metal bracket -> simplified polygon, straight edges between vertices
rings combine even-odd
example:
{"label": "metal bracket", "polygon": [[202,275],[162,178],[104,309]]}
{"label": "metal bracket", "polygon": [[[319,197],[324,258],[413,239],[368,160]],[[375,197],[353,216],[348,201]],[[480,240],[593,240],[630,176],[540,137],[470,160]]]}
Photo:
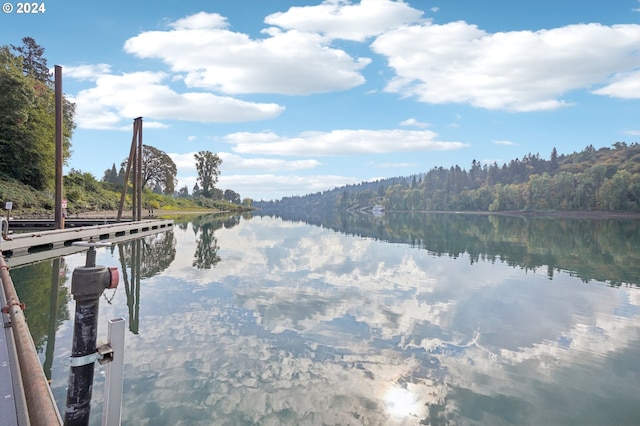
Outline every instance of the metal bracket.
{"label": "metal bracket", "polygon": [[113,361],[113,355],[114,351],[107,343],[97,348],[96,352],[84,356],[78,357],[70,357],[66,358],[65,363],[67,366],[74,367],[78,367],[88,365],[95,362],[96,360],[102,365]]}
{"label": "metal bracket", "polygon": [[113,361],[113,357],[114,351],[108,343],[97,348],[97,353],[98,353],[100,357],[97,361],[102,365]]}

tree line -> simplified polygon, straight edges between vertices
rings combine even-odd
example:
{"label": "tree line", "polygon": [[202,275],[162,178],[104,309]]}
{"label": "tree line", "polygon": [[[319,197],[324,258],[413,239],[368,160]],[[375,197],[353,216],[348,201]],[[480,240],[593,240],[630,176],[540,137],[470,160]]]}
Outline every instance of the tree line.
{"label": "tree line", "polygon": [[[241,201],[240,194],[230,189],[223,190],[215,186],[219,179],[222,160],[218,155],[210,151],[200,151],[194,154],[194,159],[198,177],[191,193],[186,185],[176,190],[177,178],[177,168],[174,162],[167,153],[150,145],[143,145],[142,162],[142,187],[147,189],[156,194],[161,194],[183,198],[195,198],[202,197],[213,200],[223,200],[233,204],[251,205],[251,200],[245,199]],[[118,171],[114,162],[111,168],[105,170],[101,181],[115,190],[121,190],[124,184],[125,176],[128,159],[123,159]]]}
{"label": "tree line", "polygon": [[640,145],[636,143],[616,142],[612,146],[596,149],[591,144],[582,151],[560,156],[554,147],[548,159],[530,153],[500,166],[496,163],[486,165],[474,160],[468,170],[456,165],[449,168],[435,167],[425,173],[346,186],[323,192],[300,197],[287,197],[277,201],[254,203],[256,207],[263,209],[312,209],[325,208],[341,210],[366,210],[377,204],[383,205],[387,210],[412,211],[499,211],[522,210],[575,210],[640,211]]}
{"label": "tree line", "polygon": [[[54,187],[55,169],[55,96],[54,83],[48,69],[43,47],[37,44],[32,37],[23,37],[21,45],[0,46],[0,131],[0,176],[15,179],[37,190],[49,190]],[[63,158],[66,162],[71,153],[71,139],[75,126],[75,105],[64,98]]]}

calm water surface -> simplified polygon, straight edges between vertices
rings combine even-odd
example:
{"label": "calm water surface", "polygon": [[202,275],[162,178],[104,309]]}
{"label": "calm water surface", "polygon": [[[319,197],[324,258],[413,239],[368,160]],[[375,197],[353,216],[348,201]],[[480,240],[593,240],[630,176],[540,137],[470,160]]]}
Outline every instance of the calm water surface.
{"label": "calm water surface", "polygon": [[[98,251],[97,263],[121,269],[120,288],[106,291],[101,301],[99,325],[102,339],[106,336],[106,320],[123,316],[127,322],[123,425],[586,425],[640,424],[640,250],[638,222],[507,218],[491,216],[387,215],[381,218],[351,215],[325,221],[322,226],[272,217],[226,218],[207,216],[177,222],[174,231]],[[29,323],[60,409],[64,413],[68,373],[63,360],[70,355],[72,327],[69,317],[76,307],[70,292],[71,271],[85,262],[84,253],[11,270],[20,298],[26,302]],[[100,425],[104,371],[97,366],[91,424]]]}

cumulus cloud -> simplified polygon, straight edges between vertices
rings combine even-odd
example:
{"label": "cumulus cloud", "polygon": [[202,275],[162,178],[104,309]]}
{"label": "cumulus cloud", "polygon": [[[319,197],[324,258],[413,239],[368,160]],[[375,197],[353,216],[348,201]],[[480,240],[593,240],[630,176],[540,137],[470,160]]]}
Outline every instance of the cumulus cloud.
{"label": "cumulus cloud", "polygon": [[[315,168],[321,165],[319,161],[311,159],[301,160],[289,160],[270,158],[244,158],[234,154],[223,152],[216,154],[222,159],[224,170],[243,170],[280,172]],[[179,154],[172,153],[168,154],[181,172],[190,171],[195,171],[194,151],[189,153]]]}
{"label": "cumulus cloud", "polygon": [[240,153],[245,153],[271,155],[311,155],[334,156],[364,154],[376,154],[392,152],[435,151],[454,150],[464,148],[467,144],[460,142],[446,142],[437,140],[437,134],[427,130],[413,131],[412,130],[335,130],[328,132],[305,132],[296,137],[290,137],[280,136],[272,132],[251,133],[247,132],[240,132],[227,135],[224,140],[235,146],[231,150]]}
{"label": "cumulus cloud", "polygon": [[183,81],[189,86],[209,89],[228,94],[269,93],[295,95],[301,95],[349,89],[364,83],[364,79],[359,72],[372,61],[367,58],[354,58],[344,51],[329,46],[326,38],[318,34],[294,30],[282,31],[274,27],[264,30],[265,38],[253,39],[245,34],[233,32],[226,28],[226,21],[219,14],[200,13],[169,24],[173,28],[168,31],[148,31],[126,40],[124,50],[141,58],[157,58],[168,64],[173,72],[187,73]]}
{"label": "cumulus cloud", "polygon": [[140,116],[154,120],[180,120],[198,122],[238,122],[273,118],[283,111],[284,107],[271,103],[255,103],[209,93],[194,92],[178,93],[165,83],[168,75],[162,72],[136,72],[117,75],[104,74],[98,76],[94,87],[80,91],[74,99],[77,104],[77,113],[76,120],[79,128],[108,129],[118,128],[124,119],[131,119]]}
{"label": "cumulus cloud", "polygon": [[[640,57],[635,54],[640,38],[640,25],[619,25],[581,24],[546,30],[502,32],[491,34],[463,21],[439,25],[424,24],[402,27],[382,34],[370,45],[375,52],[386,56],[396,75],[386,86],[386,91],[416,98],[423,102],[435,104],[448,103],[467,103],[476,107],[494,110],[523,111],[550,110],[571,105],[572,101],[562,98],[572,90],[589,88],[607,81],[610,75],[640,66]],[[636,75],[622,76],[620,82],[594,92],[600,94],[619,95],[630,85],[635,88]]]}
{"label": "cumulus cloud", "polygon": [[187,30],[212,29],[216,28],[221,29],[227,28],[228,24],[226,18],[216,13],[199,12],[193,15],[183,18],[177,20],[168,24],[169,26],[179,30]]}
{"label": "cumulus cloud", "polygon": [[421,22],[423,12],[412,8],[406,3],[387,0],[362,0],[358,3],[354,4],[348,1],[324,1],[320,5],[296,7],[291,7],[288,11],[275,13],[266,17],[265,23],[287,29],[292,29],[304,32],[323,34],[332,39],[341,39],[357,41],[363,41],[370,37],[378,35],[392,28],[397,28],[407,24]]}

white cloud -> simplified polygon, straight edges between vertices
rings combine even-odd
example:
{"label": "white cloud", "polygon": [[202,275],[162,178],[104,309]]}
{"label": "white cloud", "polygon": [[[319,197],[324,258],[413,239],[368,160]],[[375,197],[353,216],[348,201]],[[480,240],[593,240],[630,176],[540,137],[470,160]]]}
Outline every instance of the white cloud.
{"label": "white cloud", "polygon": [[163,82],[167,79],[167,74],[160,72],[137,72],[119,75],[104,74],[97,77],[95,87],[80,91],[73,101],[77,103],[76,120],[79,128],[108,129],[118,128],[123,120],[128,120],[140,116],[154,120],[180,120],[198,122],[238,122],[273,118],[283,111],[284,107],[271,103],[254,103],[207,93],[194,92],[178,93]]}
{"label": "white cloud", "polygon": [[[299,170],[309,169],[317,167],[321,165],[319,161],[311,159],[290,161],[281,159],[267,158],[244,158],[234,154],[223,152],[216,153],[222,160],[221,170],[227,171],[230,170],[237,170],[266,171],[277,172]],[[195,167],[194,152],[181,154],[171,153],[168,154],[172,159],[181,173],[188,171],[196,171]]]}
{"label": "white cloud", "polygon": [[[226,175],[222,173],[216,187],[223,189],[232,189],[244,197],[249,197],[256,200],[263,199],[278,199],[286,196],[310,194],[346,185],[362,182],[361,178],[333,175],[300,176],[267,174],[251,175]],[[183,176],[178,175],[178,182],[177,189],[187,185],[190,193],[197,180],[197,175]]]}
{"label": "white cloud", "polygon": [[438,141],[436,133],[426,130],[415,131],[401,130],[334,130],[330,132],[305,132],[296,137],[284,137],[271,132],[254,133],[244,132],[230,134],[225,137],[226,141],[234,146],[233,152],[269,155],[294,155],[307,156],[311,155],[338,156],[360,154],[375,154],[391,152],[409,152],[420,151],[453,150],[460,149],[469,145],[459,142],[448,142]]}
{"label": "white cloud", "polygon": [[405,120],[400,123],[401,126],[411,126],[420,128],[424,128],[429,127],[429,123],[419,121],[414,118],[410,118],[406,120]]}
{"label": "white cloud", "polygon": [[362,179],[353,177],[330,175],[298,176],[284,175],[263,174],[261,175],[235,175],[227,176],[221,175],[220,179],[219,186],[225,188],[230,188],[244,196],[248,196],[255,199],[260,199],[260,194],[269,194],[270,197],[279,198],[286,196],[310,194],[350,184],[360,183]]}
{"label": "white cloud", "polygon": [[363,41],[370,37],[375,36],[393,28],[422,21],[423,12],[412,8],[406,3],[387,0],[362,0],[358,3],[354,4],[348,1],[324,1],[320,5],[296,7],[291,7],[288,11],[275,13],[266,17],[265,23],[287,29],[291,29],[306,32],[323,34],[332,39],[341,39],[357,41]]}
{"label": "white cloud", "polygon": [[594,94],[605,95],[613,97],[628,99],[640,99],[640,74],[639,70],[634,72],[624,73],[615,75],[612,83],[599,89],[593,91]]}
{"label": "white cloud", "polygon": [[71,66],[64,66],[62,70],[63,76],[73,78],[79,80],[88,80],[95,81],[99,77],[106,74],[109,74],[111,70],[111,66],[107,64],[100,64],[87,65]]}
{"label": "white cloud", "polygon": [[508,146],[517,145],[513,142],[508,140],[496,140],[492,141],[493,144],[500,145]]}
{"label": "white cloud", "polygon": [[[387,91],[418,98],[422,102],[437,104],[444,103],[468,103],[479,108],[515,111],[549,110],[571,105],[571,101],[560,98],[572,90],[589,88],[605,81],[611,74],[640,67],[640,57],[635,53],[640,42],[640,25],[620,25],[580,24],[547,30],[502,32],[491,34],[465,22],[459,21],[440,25],[427,25],[402,27],[379,36],[372,44],[373,51],[387,56],[389,65],[397,74],[386,87]],[[621,93],[610,87],[595,93],[604,94]]]}
{"label": "white cloud", "polygon": [[204,30],[217,28],[220,29],[224,29],[228,27],[228,24],[226,18],[216,13],[199,12],[195,14],[178,20],[168,24],[169,26],[179,30],[195,30],[204,29]]}
{"label": "white cloud", "polygon": [[208,89],[228,94],[269,93],[296,95],[345,90],[363,84],[365,79],[358,72],[372,61],[367,58],[353,58],[344,51],[330,47],[326,38],[320,35],[293,30],[284,32],[275,28],[264,29],[265,39],[252,39],[245,34],[232,32],[226,29],[226,21],[217,14],[200,13],[171,23],[171,31],[148,31],[126,40],[124,50],[141,58],[158,58],[168,64],[173,72],[187,73],[183,81],[189,86]]}

